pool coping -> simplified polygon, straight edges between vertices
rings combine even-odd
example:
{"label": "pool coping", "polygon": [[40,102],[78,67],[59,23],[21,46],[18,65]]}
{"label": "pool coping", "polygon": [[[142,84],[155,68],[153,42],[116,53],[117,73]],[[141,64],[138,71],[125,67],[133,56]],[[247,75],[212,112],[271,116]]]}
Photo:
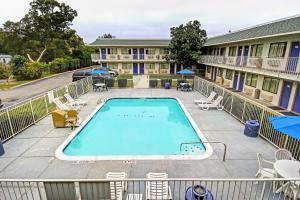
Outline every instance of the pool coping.
{"label": "pool coping", "polygon": [[95,161],[99,160],[103,161],[116,160],[122,161],[129,160],[200,160],[205,159],[209,157],[213,154],[213,150],[210,144],[206,143],[202,143],[205,147],[206,151],[202,154],[198,155],[122,155],[100,156],[71,156],[65,155],[63,151],[66,147],[77,135],[82,129],[86,125],[108,100],[115,99],[120,99],[125,98],[129,99],[142,98],[163,98],[176,99],[192,126],[200,140],[203,142],[208,142],[208,141],[204,134],[200,130],[198,126],[195,122],[178,97],[160,97],[146,96],[142,97],[115,97],[107,98],[103,101],[95,109],[81,124],[79,128],[70,133],[66,140],[59,146],[55,152],[55,156],[60,160],[73,161]]}

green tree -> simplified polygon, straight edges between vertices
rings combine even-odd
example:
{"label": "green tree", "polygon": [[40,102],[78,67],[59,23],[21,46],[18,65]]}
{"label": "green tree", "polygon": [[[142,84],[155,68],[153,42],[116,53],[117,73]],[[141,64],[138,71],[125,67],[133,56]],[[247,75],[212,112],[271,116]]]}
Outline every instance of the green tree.
{"label": "green tree", "polygon": [[201,25],[199,21],[195,20],[191,21],[184,25],[182,24],[177,27],[173,27],[170,29],[171,33],[171,38],[170,43],[168,49],[171,54],[164,56],[168,60],[174,60],[177,64],[185,66],[191,66],[197,64],[200,58],[201,54],[201,49],[203,45],[206,42],[207,36],[205,29],[201,29]]}
{"label": "green tree", "polygon": [[20,21],[16,22],[7,21],[3,26],[3,30],[6,35],[6,39],[5,46],[14,53],[19,53],[23,55],[27,55],[28,59],[32,61],[37,60],[35,61],[40,61],[48,49],[51,53],[57,46],[68,46],[67,41],[76,34],[75,30],[71,29],[72,22],[77,15],[77,12],[64,3],[60,3],[55,0],[35,0],[30,3],[30,7],[29,11]]}

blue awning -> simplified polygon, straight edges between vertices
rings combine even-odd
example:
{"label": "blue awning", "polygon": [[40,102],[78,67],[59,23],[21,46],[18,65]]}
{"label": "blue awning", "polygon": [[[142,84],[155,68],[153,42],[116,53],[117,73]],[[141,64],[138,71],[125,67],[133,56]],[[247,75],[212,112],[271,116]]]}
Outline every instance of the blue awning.
{"label": "blue awning", "polygon": [[191,75],[195,73],[194,72],[188,69],[183,69],[185,70],[178,71],[177,74],[187,75]]}
{"label": "blue awning", "polygon": [[104,70],[98,69],[94,69],[96,70],[91,71],[91,75],[98,75],[105,74],[109,74],[109,72]]}
{"label": "blue awning", "polygon": [[269,119],[274,128],[275,129],[287,135],[297,139],[300,140],[300,117],[298,116],[282,116],[278,117],[269,117]]}

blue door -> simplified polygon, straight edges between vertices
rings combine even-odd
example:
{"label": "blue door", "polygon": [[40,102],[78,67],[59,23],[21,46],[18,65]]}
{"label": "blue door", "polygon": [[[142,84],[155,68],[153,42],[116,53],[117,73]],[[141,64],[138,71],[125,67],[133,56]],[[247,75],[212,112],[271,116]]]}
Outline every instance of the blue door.
{"label": "blue door", "polygon": [[297,66],[300,52],[300,42],[293,42],[291,45],[291,49],[290,54],[288,60],[287,67],[287,71],[290,71],[295,72],[297,70]]}
{"label": "blue door", "polygon": [[133,48],[133,59],[138,59],[138,52],[137,48]]}
{"label": "blue door", "polygon": [[140,74],[144,74],[144,63],[140,63],[140,67],[139,70]]}
{"label": "blue door", "polygon": [[139,59],[143,60],[144,58],[144,48],[140,48],[139,51]]}
{"label": "blue door", "polygon": [[244,47],[240,46],[239,45],[238,50],[236,61],[236,66],[239,66],[241,63],[242,50],[243,48]]}
{"label": "blue door", "polygon": [[284,81],[283,85],[281,98],[280,103],[280,107],[285,108],[287,108],[289,103],[290,96],[292,87],[292,82]]}
{"label": "blue door", "polygon": [[101,48],[101,57],[102,59],[106,59],[106,48]]}
{"label": "blue door", "polygon": [[107,63],[102,63],[102,67],[107,68]]}
{"label": "blue door", "polygon": [[137,63],[133,63],[133,74],[138,74],[138,64]]}
{"label": "blue door", "polygon": [[243,91],[245,77],[245,73],[240,73],[240,77],[238,89],[239,91]]}
{"label": "blue door", "polygon": [[249,46],[245,46],[244,48],[243,59],[243,66],[247,66],[248,55],[249,51]]}
{"label": "blue door", "polygon": [[174,63],[170,63],[170,74],[174,74],[175,70],[175,64]]}
{"label": "blue door", "polygon": [[300,83],[299,85],[298,83],[296,92],[295,96],[293,108],[292,110],[297,113],[300,113]]}
{"label": "blue door", "polygon": [[238,74],[239,73],[235,71],[234,73],[233,86],[232,86],[235,90],[237,88]]}

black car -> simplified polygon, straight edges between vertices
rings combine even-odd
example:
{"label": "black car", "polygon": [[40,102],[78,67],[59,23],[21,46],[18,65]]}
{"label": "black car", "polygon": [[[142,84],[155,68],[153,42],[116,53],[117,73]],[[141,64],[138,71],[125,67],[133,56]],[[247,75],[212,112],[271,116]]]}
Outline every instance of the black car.
{"label": "black car", "polygon": [[81,70],[79,71],[75,71],[72,76],[72,80],[73,82],[84,78],[91,75],[91,71],[89,70]]}

